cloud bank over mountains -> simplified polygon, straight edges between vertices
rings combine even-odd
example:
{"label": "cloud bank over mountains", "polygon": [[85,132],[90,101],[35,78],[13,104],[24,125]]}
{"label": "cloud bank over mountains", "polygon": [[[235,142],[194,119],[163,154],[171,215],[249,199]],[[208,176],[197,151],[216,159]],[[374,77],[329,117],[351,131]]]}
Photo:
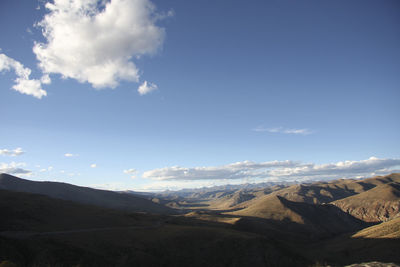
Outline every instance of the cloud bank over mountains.
{"label": "cloud bank over mountains", "polygon": [[29,170],[27,170],[23,168],[26,164],[24,163],[10,162],[12,163],[0,163],[0,173],[5,173],[15,175],[27,175],[33,173]]}
{"label": "cloud bank over mountains", "polygon": [[[244,161],[218,166],[196,167],[181,167],[177,166],[155,169],[143,172],[140,178],[152,181],[153,182],[144,184],[141,190],[167,190],[165,189],[178,190],[184,188],[193,188],[198,187],[231,184],[266,182],[299,182],[331,180],[345,178],[366,178],[378,175],[384,175],[395,172],[400,172],[400,159],[392,158],[383,159],[383,158],[370,157],[369,159],[356,161],[343,161],[325,164],[305,163],[297,161],[270,161],[257,163],[250,161]],[[27,164],[23,162],[0,163],[0,173],[6,173],[19,176],[34,176],[44,172],[53,170],[52,166],[46,169],[40,169],[38,172],[25,169]],[[139,170],[132,168],[121,171],[132,178],[140,179]],[[90,164],[91,169],[98,166],[95,164]],[[133,190],[126,185],[124,190]],[[69,172],[69,176],[76,175]],[[114,188],[107,188],[111,190]]]}
{"label": "cloud bank over mountains", "polygon": [[256,178],[267,181],[289,181],[326,180],[342,178],[358,178],[384,174],[396,171],[394,168],[400,168],[400,159],[381,159],[374,157],[368,159],[357,161],[348,161],[325,164],[317,164],[311,163],[307,164],[291,161],[276,161],[257,163],[247,161],[239,162],[221,166],[201,167],[196,167],[188,168],[176,166],[151,170],[143,173],[143,178],[146,178],[159,181],[185,181],[208,180],[230,180]]}

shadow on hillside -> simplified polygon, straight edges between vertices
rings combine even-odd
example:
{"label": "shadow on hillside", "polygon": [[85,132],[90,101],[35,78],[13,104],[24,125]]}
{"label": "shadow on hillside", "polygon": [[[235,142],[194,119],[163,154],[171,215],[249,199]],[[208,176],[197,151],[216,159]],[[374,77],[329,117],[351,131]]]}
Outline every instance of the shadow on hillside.
{"label": "shadow on hillside", "polygon": [[377,186],[375,186],[375,185],[363,182],[362,183],[361,181],[357,183],[362,186],[364,191],[367,191]]}
{"label": "shadow on hillside", "polygon": [[379,239],[363,238],[353,238],[352,235],[356,232],[341,233],[314,231],[312,226],[295,223],[288,220],[277,221],[252,217],[242,217],[233,227],[238,230],[261,234],[280,243],[282,246],[291,251],[306,258],[311,262],[337,266],[346,265],[363,262],[371,262],[371,261],[400,263],[400,239],[389,239],[383,238]]}
{"label": "shadow on hillside", "polygon": [[310,245],[300,253],[309,259],[315,262],[321,262],[332,263],[340,265],[348,265],[354,263],[378,261],[379,262],[400,264],[400,239],[376,238],[377,239],[367,238],[352,238],[350,233],[328,240]]}
{"label": "shadow on hillside", "polygon": [[[220,222],[207,222],[194,218],[177,219],[169,223],[176,223],[182,225],[191,225],[204,226],[211,225],[224,228],[232,228],[240,232],[248,232],[263,236],[285,251],[289,251],[295,255],[306,258],[308,262],[337,266],[348,265],[355,263],[378,261],[386,263],[391,262],[396,263],[400,263],[400,239],[387,239],[353,238],[352,235],[357,231],[372,225],[373,224],[363,222],[351,216],[332,205],[320,205],[331,213],[335,213],[345,218],[344,223],[348,220],[355,224],[353,229],[349,231],[344,228],[323,226],[317,227],[316,224],[327,224],[333,218],[325,214],[325,218],[315,218],[315,220],[306,220],[305,224],[301,224],[293,222],[288,219],[279,221],[248,216],[241,216],[226,214],[218,214],[224,218],[241,218],[233,225]],[[302,203],[293,202],[289,201],[286,205],[292,209],[304,213],[309,209],[309,205]],[[304,263],[295,266],[313,266]]]}
{"label": "shadow on hillside", "polygon": [[209,204],[195,203],[179,203],[179,206],[184,208],[197,207],[195,208],[200,207],[209,207]]}
{"label": "shadow on hillside", "polygon": [[[156,228],[150,229],[132,229],[128,231],[119,228],[111,232],[68,234],[43,238],[30,238],[23,240],[11,240],[0,237],[0,260],[21,258],[21,262],[25,262],[27,267],[32,262],[44,262],[49,263],[63,262],[65,266],[71,265],[79,261],[82,266],[130,266],[134,263],[138,266],[189,266],[224,266],[246,266],[248,260],[257,259],[252,266],[310,266],[317,262],[336,265],[340,265],[372,261],[400,263],[400,239],[359,239],[351,238],[352,233],[313,233],[312,221],[302,224],[294,223],[288,220],[277,221],[244,216],[234,225],[217,222],[209,222],[202,220],[177,216],[162,216],[163,224]],[[219,215],[230,218],[239,216],[224,214]]]}

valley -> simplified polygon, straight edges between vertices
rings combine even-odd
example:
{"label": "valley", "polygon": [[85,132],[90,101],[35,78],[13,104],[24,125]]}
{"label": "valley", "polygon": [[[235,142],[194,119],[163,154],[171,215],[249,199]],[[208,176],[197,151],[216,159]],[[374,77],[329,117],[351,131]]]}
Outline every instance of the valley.
{"label": "valley", "polygon": [[246,266],[343,266],[364,262],[380,262],[397,266],[400,262],[400,173],[360,180],[351,179],[299,184],[268,184],[218,187],[154,193],[116,192],[85,188],[56,182],[33,182],[5,174],[0,174],[0,210],[2,219],[0,223],[0,262],[8,261],[20,266]]}

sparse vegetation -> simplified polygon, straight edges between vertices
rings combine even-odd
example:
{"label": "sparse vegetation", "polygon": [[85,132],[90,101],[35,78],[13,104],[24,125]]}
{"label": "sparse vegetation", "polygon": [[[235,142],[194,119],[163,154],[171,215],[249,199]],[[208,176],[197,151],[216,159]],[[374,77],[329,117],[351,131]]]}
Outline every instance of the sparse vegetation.
{"label": "sparse vegetation", "polygon": [[[0,209],[2,216],[0,223],[0,266],[337,266],[347,265],[358,262],[400,262],[400,218],[396,209],[386,221],[377,225],[355,218],[339,207],[326,202],[328,197],[336,204],[341,195],[343,201],[355,200],[352,205],[362,205],[365,201],[382,201],[380,207],[387,207],[384,203],[400,203],[397,191],[399,174],[360,181],[356,180],[280,187],[243,190],[238,195],[234,192],[198,194],[187,199],[180,197],[174,198],[180,210],[180,215],[137,213],[68,201],[37,194],[0,190]],[[159,196],[150,197],[165,205],[170,201]],[[224,205],[223,201],[238,202],[235,206]],[[217,204],[226,209],[217,210]],[[238,201],[237,196],[246,196]]]}

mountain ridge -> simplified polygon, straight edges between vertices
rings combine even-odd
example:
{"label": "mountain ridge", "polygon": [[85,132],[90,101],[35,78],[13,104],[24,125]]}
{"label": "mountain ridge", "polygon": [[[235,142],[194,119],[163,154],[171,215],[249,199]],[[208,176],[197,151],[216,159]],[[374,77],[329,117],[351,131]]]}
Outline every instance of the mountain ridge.
{"label": "mountain ridge", "polygon": [[30,193],[41,194],[60,199],[74,201],[80,203],[118,209],[120,210],[133,211],[138,212],[138,211],[154,213],[176,213],[173,209],[154,203],[151,201],[142,197],[131,194],[90,188],[86,187],[78,186],[66,183],[43,181],[33,181],[20,178],[4,173],[0,173],[0,188],[5,190]]}

